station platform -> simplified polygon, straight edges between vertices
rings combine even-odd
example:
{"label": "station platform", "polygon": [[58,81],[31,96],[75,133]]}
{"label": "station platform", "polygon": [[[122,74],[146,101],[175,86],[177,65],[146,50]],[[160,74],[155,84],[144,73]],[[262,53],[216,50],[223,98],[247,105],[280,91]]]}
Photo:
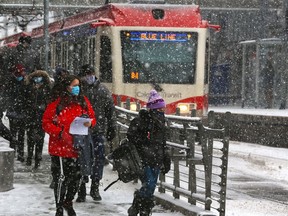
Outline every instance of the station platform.
{"label": "station platform", "polygon": [[259,144],[276,147],[281,147],[288,148],[288,139],[287,135],[288,127],[288,110],[284,109],[283,110],[277,109],[267,109],[245,108],[229,106],[210,106],[208,111],[214,111],[216,119],[216,127],[221,127],[223,119],[223,115],[227,112],[231,112],[231,122],[230,139],[232,140]]}

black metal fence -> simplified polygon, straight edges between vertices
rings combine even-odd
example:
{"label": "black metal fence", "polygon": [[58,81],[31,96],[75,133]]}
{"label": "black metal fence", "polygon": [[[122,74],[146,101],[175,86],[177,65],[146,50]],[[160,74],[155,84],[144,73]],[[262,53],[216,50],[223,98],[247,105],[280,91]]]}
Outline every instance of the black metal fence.
{"label": "black metal fence", "polygon": [[[156,201],[164,206],[180,212],[186,215],[193,215],[197,216],[204,215],[215,215],[225,216],[226,194],[227,174],[229,142],[229,137],[230,113],[226,113],[224,120],[224,128],[214,128],[214,112],[210,112],[206,121],[208,125],[204,125],[202,119],[195,117],[186,117],[166,115],[169,128],[169,136],[167,143],[171,152],[172,160],[172,164],[170,172],[165,175],[160,175],[158,186],[158,191],[155,195]],[[124,139],[130,122],[138,113],[120,107],[116,107],[117,112],[118,140]]]}

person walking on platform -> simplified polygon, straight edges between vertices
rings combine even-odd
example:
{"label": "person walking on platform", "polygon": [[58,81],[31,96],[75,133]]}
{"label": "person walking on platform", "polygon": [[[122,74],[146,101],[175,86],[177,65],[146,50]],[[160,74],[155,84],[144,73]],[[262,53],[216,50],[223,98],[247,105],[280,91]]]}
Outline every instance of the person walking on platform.
{"label": "person walking on platform", "polygon": [[4,86],[2,86],[4,85],[0,86],[0,119],[1,117],[0,126],[0,136],[7,140],[11,142],[13,138],[11,133],[8,127],[5,126],[3,122],[3,118],[5,109],[5,104],[3,92],[4,92]]}
{"label": "person walking on platform", "polygon": [[54,192],[56,203],[56,216],[62,216],[64,208],[67,212],[68,216],[72,216],[76,215],[72,202],[79,186],[80,177],[80,166],[78,160],[78,151],[74,148],[72,135],[69,132],[70,126],[74,119],[83,115],[88,115],[91,120],[84,123],[85,127],[95,126],[96,120],[94,112],[90,102],[83,94],[79,78],[73,75],[69,75],[64,78],[62,82],[63,88],[58,99],[55,100],[48,104],[43,116],[42,123],[43,128],[50,136],[48,149],[51,156],[51,169],[53,180],[55,183]]}
{"label": "person walking on platform", "polygon": [[[84,93],[90,100],[94,110],[97,117],[97,125],[93,128],[92,133],[92,138],[94,146],[94,164],[91,177],[90,177],[92,181],[91,186],[90,194],[94,201],[98,201],[102,199],[102,198],[99,192],[99,183],[103,176],[103,172],[105,161],[105,137],[110,143],[116,135],[116,120],[115,109],[111,93],[105,85],[103,85],[95,75],[95,72],[93,67],[89,65],[83,65],[80,72],[79,76],[83,82],[83,89]],[[85,202],[86,198],[86,188],[85,183],[89,181],[88,177],[84,177],[84,181],[81,181],[76,202]]]}
{"label": "person walking on platform", "polygon": [[24,155],[24,138],[26,129],[27,117],[27,92],[28,94],[27,87],[24,83],[25,69],[22,65],[18,64],[11,68],[11,75],[4,87],[4,92],[3,92],[5,108],[7,111],[6,115],[9,120],[10,130],[13,138],[10,143],[11,148],[15,149],[17,155],[17,159],[21,162],[25,162]]}
{"label": "person walking on platform", "polygon": [[0,119],[1,117],[0,126],[0,136],[7,140],[11,142],[13,138],[11,133],[9,129],[6,127],[2,121],[3,115],[3,110],[0,106]]}
{"label": "person walking on platform", "polygon": [[64,69],[66,68],[57,67],[55,71],[55,73],[53,77],[54,78],[54,82],[51,92],[51,100],[55,100],[53,99],[58,98],[61,92],[62,86],[62,82],[64,78],[65,77],[70,74],[69,73],[68,70]]}
{"label": "person walking on platform", "polygon": [[153,196],[160,171],[165,174],[170,170],[171,160],[166,145],[166,122],[164,113],[165,103],[162,97],[155,90],[151,90],[147,106],[148,110],[140,110],[139,115],[132,120],[127,133],[127,137],[130,143],[135,145],[143,165],[144,174],[140,178],[142,185],[142,187],[134,193],[134,199],[132,205],[128,210],[128,216],[135,216],[139,214],[141,216],[149,216],[154,206]]}
{"label": "person walking on platform", "polygon": [[266,104],[266,106],[265,108],[271,109],[273,105],[273,100],[274,82],[275,70],[273,66],[272,59],[272,54],[269,52],[267,55],[266,62],[262,72],[263,80],[264,95]]}
{"label": "person walking on platform", "polygon": [[[54,78],[54,82],[51,90],[50,97],[50,102],[52,102],[54,100],[58,99],[62,90],[62,82],[65,76],[69,75],[68,69],[67,71],[65,68],[57,67],[55,71],[55,73],[53,77]],[[52,180],[49,186],[52,189],[54,189],[54,181]]]}
{"label": "person walking on platform", "polygon": [[41,70],[42,68],[40,61],[40,55],[38,50],[33,48],[32,49],[31,43],[32,45],[32,40],[31,36],[23,34],[18,40],[19,42],[15,49],[13,49],[7,54],[9,55],[6,61],[7,61],[6,64],[8,68],[10,68],[17,64],[21,64],[25,69],[25,73],[28,74],[32,73],[36,70]]}
{"label": "person walking on platform", "polygon": [[38,70],[26,76],[25,83],[28,87],[27,110],[27,150],[28,154],[26,162],[27,167],[32,165],[33,152],[35,147],[35,156],[34,154],[35,160],[34,169],[36,169],[40,166],[40,162],[42,159],[42,155],[45,133],[42,127],[42,117],[48,103],[50,91],[51,91],[51,83],[50,78],[47,72]]}

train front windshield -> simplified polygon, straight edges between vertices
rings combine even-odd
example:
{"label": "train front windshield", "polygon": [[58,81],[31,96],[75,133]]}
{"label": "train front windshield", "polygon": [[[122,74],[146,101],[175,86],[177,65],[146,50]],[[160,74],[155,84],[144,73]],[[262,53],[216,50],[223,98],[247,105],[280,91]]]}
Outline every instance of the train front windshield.
{"label": "train front windshield", "polygon": [[194,32],[193,33],[187,32],[160,32],[128,31],[121,31],[121,38],[122,54],[123,68],[124,82],[129,83],[152,83],[185,84],[194,84],[195,80],[196,61],[196,57],[198,34]]}

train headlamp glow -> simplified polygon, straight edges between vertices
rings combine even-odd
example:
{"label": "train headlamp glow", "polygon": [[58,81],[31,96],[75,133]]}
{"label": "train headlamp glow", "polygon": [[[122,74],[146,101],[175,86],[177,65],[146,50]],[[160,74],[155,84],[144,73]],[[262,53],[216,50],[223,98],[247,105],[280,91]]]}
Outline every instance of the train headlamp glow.
{"label": "train headlamp glow", "polygon": [[189,111],[189,104],[178,104],[177,108],[178,107],[180,109],[180,113],[188,113]]}
{"label": "train headlamp glow", "polygon": [[137,104],[135,102],[131,102],[130,105],[130,110],[133,111],[137,111]]}
{"label": "train headlamp glow", "polygon": [[188,114],[190,113],[192,109],[196,109],[197,106],[196,103],[179,103],[177,106],[177,108],[181,109],[180,110],[180,114]]}

